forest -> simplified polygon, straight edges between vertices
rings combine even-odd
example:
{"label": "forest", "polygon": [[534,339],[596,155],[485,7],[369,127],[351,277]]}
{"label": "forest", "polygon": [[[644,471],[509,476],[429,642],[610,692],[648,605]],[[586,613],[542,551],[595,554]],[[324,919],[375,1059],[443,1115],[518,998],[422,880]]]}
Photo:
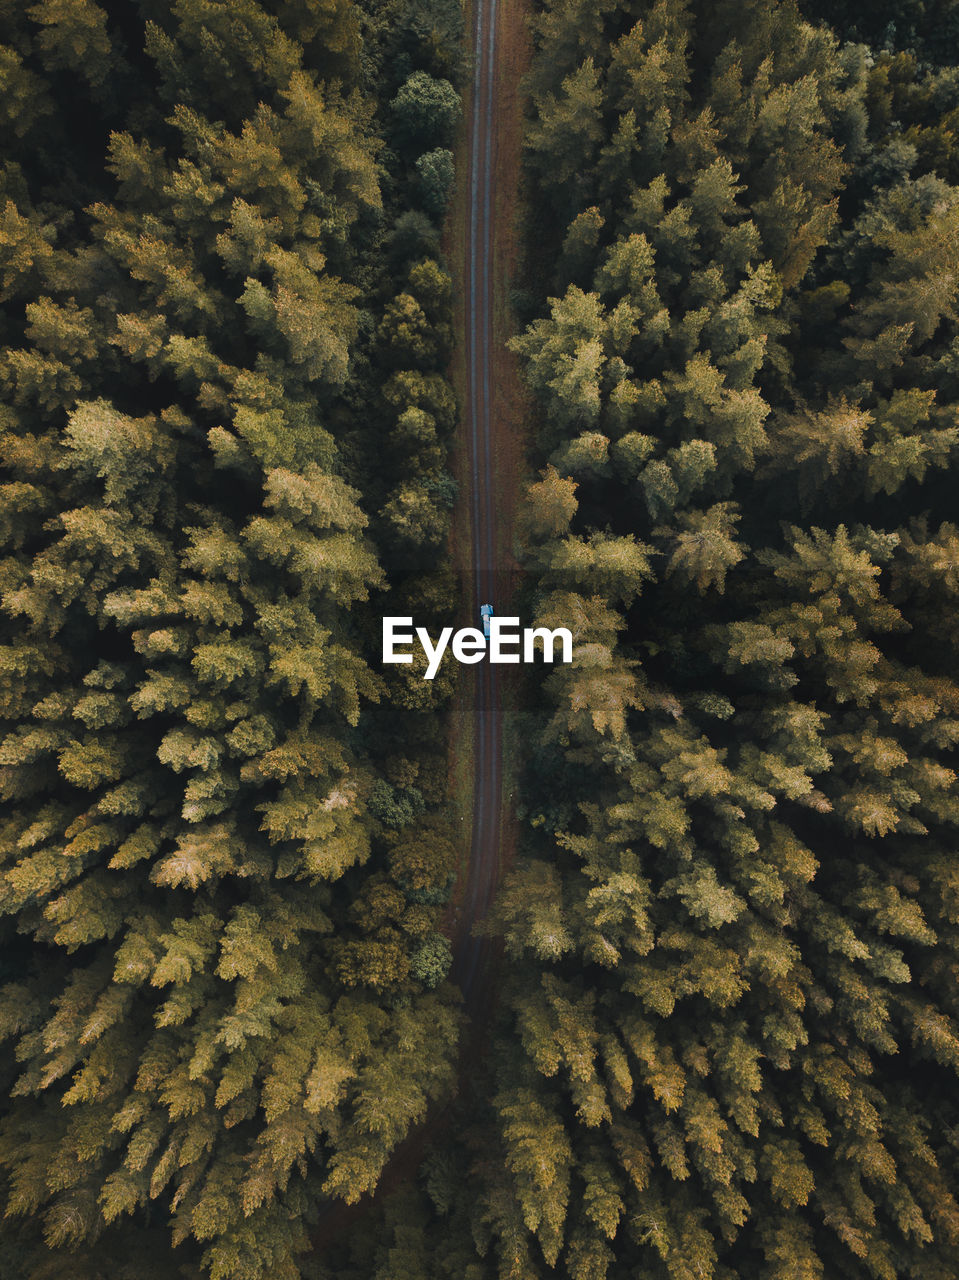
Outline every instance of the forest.
{"label": "forest", "polygon": [[535,451],[542,470],[527,494],[526,545],[538,616],[577,618],[582,660],[546,680],[539,743],[525,783],[529,838],[497,910],[509,957],[503,1054],[489,1108],[505,1171],[494,1233],[502,1275],[702,1277],[949,1279],[959,1257],[956,786],[957,397],[957,44],[924,40],[920,19],[866,31],[822,26],[834,6],[804,14],[788,3],[550,4],[538,13],[526,155],[539,225],[556,231],[531,254],[523,330],[513,341],[535,404]]}
{"label": "forest", "polygon": [[459,0],[0,0],[0,457],[3,469],[0,572],[0,1275],[20,1280],[956,1280],[959,1251],[959,513],[959,1],[539,0],[529,4],[521,271],[511,283],[512,351],[528,394],[527,475],[516,516],[524,612],[534,625],[573,629],[574,662],[524,677],[515,856],[485,929],[499,957],[488,1025],[470,1028],[451,970],[448,915],[461,857],[447,763],[457,681],[377,664],[384,613],[452,624],[459,592],[449,529],[465,508],[450,459],[464,417],[449,373],[455,349],[449,198],[461,184],[469,41]]}
{"label": "forest", "polygon": [[99,5],[91,0],[10,1],[2,12],[3,156],[0,237],[2,519],[2,786],[0,1150],[5,1210],[0,1267],[4,1277],[294,1276],[322,1205],[374,1186],[394,1144],[452,1086],[460,1016],[440,922],[454,865],[447,818],[444,717],[450,682],[384,682],[375,665],[379,600],[404,596],[426,617],[449,608],[445,541],[455,490],[445,460],[455,409],[448,378],[450,285],[437,230],[453,175],[450,142],[460,112],[461,16],[451,9],[441,30],[429,5],[182,0]]}

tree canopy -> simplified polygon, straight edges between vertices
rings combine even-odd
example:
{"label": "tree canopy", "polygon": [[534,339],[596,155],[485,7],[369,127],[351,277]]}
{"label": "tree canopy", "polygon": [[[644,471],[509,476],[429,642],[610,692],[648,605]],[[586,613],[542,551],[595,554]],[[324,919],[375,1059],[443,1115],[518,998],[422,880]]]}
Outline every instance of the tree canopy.
{"label": "tree canopy", "polygon": [[[406,29],[407,85],[438,84],[402,145],[379,69],[393,37],[356,3],[150,2],[104,7],[87,0],[0,10],[3,111],[0,296],[4,545],[0,562],[2,956],[0,1153],[10,1247],[0,1266],[5,1275],[137,1276],[296,1277],[321,1213],[374,1187],[395,1146],[453,1084],[459,1017],[441,921],[452,869],[446,810],[443,692],[411,709],[375,670],[375,608],[395,582],[394,525],[422,569],[413,593],[429,601],[443,576],[448,506],[427,497],[450,488],[445,449],[455,410],[445,374],[451,288],[435,237],[453,175],[448,153],[418,146],[420,131],[445,141],[460,99],[449,79],[430,79],[438,49]],[[415,207],[427,209],[418,239],[402,232]],[[416,856],[398,856],[422,832]]]}

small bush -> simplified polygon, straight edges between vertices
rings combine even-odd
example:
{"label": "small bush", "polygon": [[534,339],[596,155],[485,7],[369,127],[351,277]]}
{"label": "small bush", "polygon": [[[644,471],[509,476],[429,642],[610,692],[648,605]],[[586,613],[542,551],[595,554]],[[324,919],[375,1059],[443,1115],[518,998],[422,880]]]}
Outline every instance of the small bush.
{"label": "small bush", "polygon": [[440,146],[450,141],[461,112],[460,95],[447,79],[435,79],[426,72],[418,71],[408,77],[393,99],[391,105],[398,143],[410,145]]}
{"label": "small bush", "polygon": [[438,218],[442,218],[452,189],[455,175],[453,154],[448,149],[437,149],[425,153],[418,158],[416,165],[419,182],[419,191],[423,206],[428,212]]}
{"label": "small bush", "polygon": [[424,941],[413,955],[410,967],[410,974],[429,988],[434,988],[447,977],[452,960],[452,948],[447,938],[442,935],[433,933]]}

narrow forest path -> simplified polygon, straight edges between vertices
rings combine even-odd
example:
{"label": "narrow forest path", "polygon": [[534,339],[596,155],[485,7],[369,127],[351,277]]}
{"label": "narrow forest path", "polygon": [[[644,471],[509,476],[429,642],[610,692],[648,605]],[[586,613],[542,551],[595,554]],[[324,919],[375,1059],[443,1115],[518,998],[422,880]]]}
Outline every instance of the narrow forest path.
{"label": "narrow forest path", "polygon": [[[468,231],[465,242],[465,262],[461,264],[463,289],[462,336],[466,368],[466,419],[470,492],[471,599],[474,625],[478,625],[480,604],[490,602],[502,609],[496,597],[496,478],[493,441],[493,312],[494,128],[498,0],[474,0],[472,35],[473,78],[468,129]],[[468,1012],[475,1014],[483,1004],[488,971],[489,940],[473,937],[472,926],[486,916],[498,882],[503,785],[502,696],[498,670],[485,661],[472,669],[475,686],[473,812],[469,862],[462,894],[452,974],[463,993]]]}
{"label": "narrow forest path", "polygon": [[[452,214],[459,224],[451,256],[455,287],[458,382],[463,408],[462,457],[457,473],[466,501],[458,520],[469,519],[469,537],[458,540],[458,565],[469,581],[470,623],[478,626],[480,604],[491,602],[498,614],[511,613],[517,566],[514,556],[513,517],[525,465],[524,423],[527,411],[516,360],[506,348],[515,325],[507,294],[519,260],[518,228],[524,104],[521,84],[530,56],[526,0],[473,0],[470,12],[472,82],[468,98],[465,145],[466,182]],[[469,714],[457,718],[459,732],[472,738],[472,810],[469,859],[459,891],[451,978],[460,986],[474,1029],[483,1026],[493,996],[494,948],[488,939],[472,937],[472,927],[486,917],[516,838],[509,806],[512,680],[486,661],[462,673],[471,704]]]}

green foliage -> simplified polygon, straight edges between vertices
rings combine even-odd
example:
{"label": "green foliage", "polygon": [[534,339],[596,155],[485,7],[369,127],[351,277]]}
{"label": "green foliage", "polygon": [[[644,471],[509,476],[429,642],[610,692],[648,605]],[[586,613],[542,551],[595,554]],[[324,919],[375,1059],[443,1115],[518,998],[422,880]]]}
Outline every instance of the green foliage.
{"label": "green foliage", "polygon": [[410,968],[411,975],[430,989],[437,987],[446,978],[452,959],[452,950],[449,942],[442,934],[431,934],[413,955]]}
{"label": "green foliage", "polygon": [[390,105],[398,141],[409,148],[417,145],[421,148],[442,147],[451,140],[452,132],[461,113],[460,98],[453,85],[447,79],[436,79],[423,70],[412,73],[398,90]]}
{"label": "green foliage", "polygon": [[867,9],[844,0],[834,4],[824,4],[819,0],[808,0],[800,6],[812,19],[825,20],[844,38],[864,41],[877,49],[889,47],[915,49],[935,62],[954,62],[956,36],[959,32],[959,8],[954,0],[881,0]]}
{"label": "green foliage", "polygon": [[535,468],[518,524],[535,624],[572,629],[573,663],[547,672],[523,726],[531,757],[522,798],[528,829],[493,913],[509,959],[504,1027],[483,1134],[482,1202],[470,1217],[500,1276],[772,1278],[951,1276],[959,1229],[959,1172],[953,1148],[959,1010],[956,1006],[955,865],[957,715],[953,490],[959,393],[953,353],[957,335],[955,84],[948,6],[823,7],[822,18],[872,39],[874,53],[848,46],[785,3],[547,3],[535,14],[527,152],[533,204],[525,290],[540,303],[513,345],[536,406]]}
{"label": "green foliage", "polygon": [[370,812],[388,827],[399,828],[408,825],[422,808],[422,795],[416,787],[393,787],[384,779],[377,779],[371,790],[368,803]]}
{"label": "green foliage", "polygon": [[440,217],[444,214],[454,181],[454,166],[452,153],[444,148],[423,153],[416,161],[416,169],[424,208],[435,217]]}
{"label": "green foliage", "polygon": [[[414,181],[378,133],[391,99],[361,47],[366,16],[349,0],[101,5],[88,0],[47,0],[23,9],[1,5],[0,104],[4,120],[0,237],[2,540],[0,555],[0,935],[5,955],[0,1014],[4,1053],[0,1148],[7,1223],[0,1270],[22,1276],[299,1278],[323,1204],[372,1191],[398,1143],[452,1087],[459,1020],[435,941],[455,859],[445,838],[435,747],[446,735],[435,705],[410,711],[377,674],[373,620],[393,552],[376,513],[388,502],[387,481],[449,502],[445,444],[457,410],[446,377],[451,286],[432,233],[412,210]],[[407,858],[408,892],[391,877],[400,837],[420,832],[427,866]],[[459,97],[438,80],[440,131],[455,118]],[[401,762],[392,753],[399,731],[414,738]]]}
{"label": "green foliage", "polygon": [[536,408],[532,474],[517,527],[532,621],[572,630],[574,661],[545,670],[522,715],[524,834],[485,931],[502,939],[501,989],[443,1123],[400,1158],[423,1169],[330,1242],[324,1223],[373,1190],[404,1137],[457,1087],[455,976],[490,938],[453,950],[445,934],[467,926],[451,890],[462,849],[445,815],[447,670],[428,684],[414,664],[386,685],[374,671],[379,613],[414,613],[433,629],[450,619],[449,522],[457,495],[446,457],[458,410],[450,385],[452,283],[440,251],[463,66],[463,15],[454,0],[136,4],[49,0],[1,7],[0,452],[0,790],[0,1034],[5,1040],[0,1148],[8,1222],[0,1268],[14,1276],[262,1278],[668,1280],[953,1280],[959,1239],[956,787],[959,535],[954,518],[959,310],[955,4],[799,6],[762,0],[544,0],[534,14],[526,146],[531,242],[520,291],[529,320],[511,342]]}

